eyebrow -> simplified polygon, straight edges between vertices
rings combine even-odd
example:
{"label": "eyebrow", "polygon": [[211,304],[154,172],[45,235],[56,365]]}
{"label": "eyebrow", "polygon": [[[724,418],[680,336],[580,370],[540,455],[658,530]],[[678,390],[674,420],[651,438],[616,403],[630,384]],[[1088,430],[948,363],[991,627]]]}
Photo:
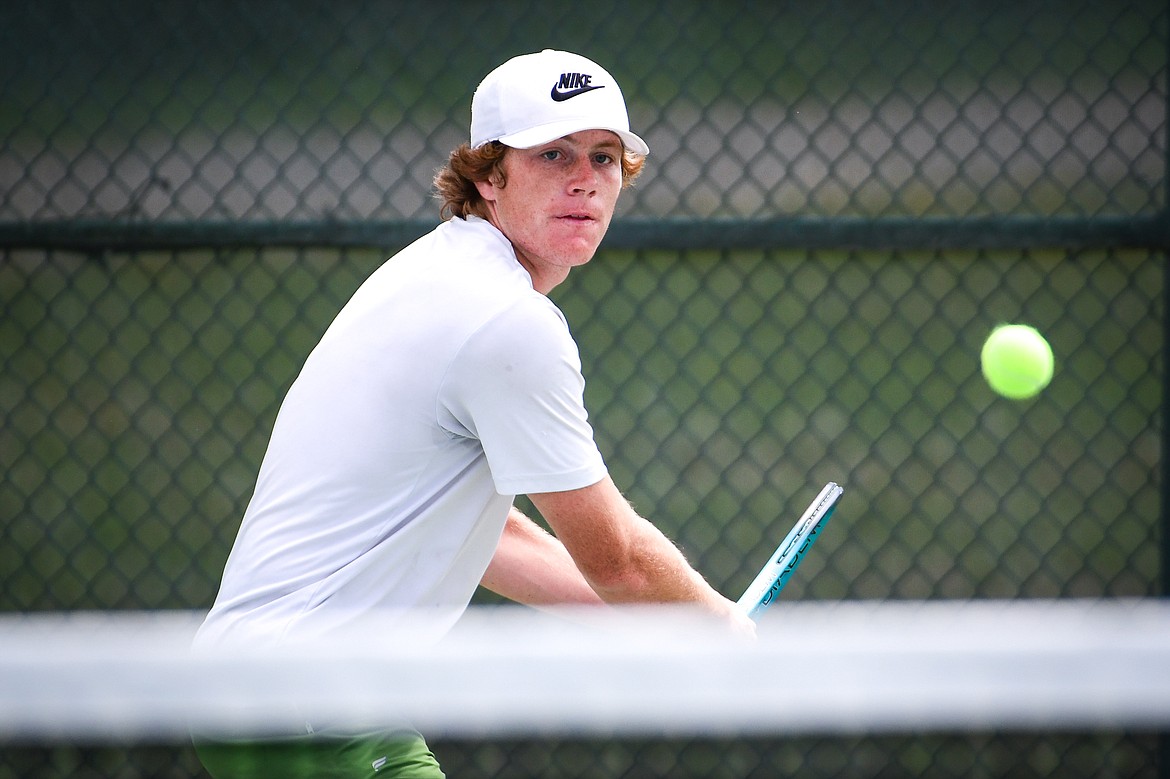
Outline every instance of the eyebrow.
{"label": "eyebrow", "polygon": [[[570,144],[584,150],[593,151],[609,151],[616,150],[620,152],[624,150],[624,146],[619,138],[614,134],[596,143],[590,143],[578,141],[572,141]],[[568,141],[570,136],[565,136],[557,140]],[[556,143],[556,140],[549,143]]]}
{"label": "eyebrow", "polygon": [[620,140],[607,140],[600,143],[588,145],[582,145],[581,148],[589,153],[604,152],[608,153],[616,157],[620,157],[624,151],[624,147]]}

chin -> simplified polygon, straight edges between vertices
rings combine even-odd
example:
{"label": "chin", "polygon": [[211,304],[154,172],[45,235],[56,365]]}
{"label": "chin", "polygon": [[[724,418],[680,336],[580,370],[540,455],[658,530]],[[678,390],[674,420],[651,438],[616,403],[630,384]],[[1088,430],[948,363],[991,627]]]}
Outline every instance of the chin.
{"label": "chin", "polygon": [[599,244],[594,244],[590,249],[573,255],[572,265],[577,266],[586,264],[592,260],[596,253]]}
{"label": "chin", "polygon": [[570,240],[561,244],[556,253],[561,259],[561,263],[567,266],[575,266],[585,264],[593,258],[600,244],[600,240]]}

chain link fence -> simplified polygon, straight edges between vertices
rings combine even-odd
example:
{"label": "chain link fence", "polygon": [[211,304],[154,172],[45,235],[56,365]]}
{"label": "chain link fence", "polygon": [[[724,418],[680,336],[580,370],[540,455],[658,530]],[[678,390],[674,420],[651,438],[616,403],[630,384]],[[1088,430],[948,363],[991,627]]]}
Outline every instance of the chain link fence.
{"label": "chain link fence", "polygon": [[[615,479],[724,593],[742,590],[792,518],[828,479],[848,486],[842,508],[784,595],[794,599],[1133,597],[1164,595],[1163,467],[1167,228],[1167,9],[1165,3],[593,3],[400,3],[46,2],[8,9],[0,37],[0,610],[201,609],[210,605],[284,390],[336,311],[374,267],[438,219],[429,179],[467,132],[471,91],[487,70],[512,55],[550,46],[580,51],[606,65],[624,87],[634,126],[652,147],[646,175],[624,196],[610,241],[554,294],[581,344],[591,418]],[[1009,734],[990,732],[924,737],[435,742],[451,776],[1156,776],[1157,733]],[[201,776],[185,748],[14,745],[0,756],[0,776]],[[1021,403],[995,398],[978,373],[979,344],[1000,321],[1029,321],[1052,341],[1057,377],[1039,399]]]}

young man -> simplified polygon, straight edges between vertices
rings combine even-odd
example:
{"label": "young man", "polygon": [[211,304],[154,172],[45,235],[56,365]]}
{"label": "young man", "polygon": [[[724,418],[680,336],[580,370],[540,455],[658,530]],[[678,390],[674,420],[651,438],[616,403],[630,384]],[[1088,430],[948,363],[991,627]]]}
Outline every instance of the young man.
{"label": "young man", "polygon": [[[633,510],[608,475],[585,412],[580,359],[566,322],[547,294],[594,254],[610,223],[621,190],[640,172],[647,145],[630,130],[624,99],[611,74],[583,56],[550,50],[511,59],[486,76],[472,99],[471,142],[456,149],[435,180],[447,221],[388,261],[363,284],[329,327],[282,404],[251,500],[225,571],[220,593],[198,637],[201,646],[240,640],[262,645],[326,635],[374,612],[389,622],[407,610],[428,612],[443,629],[457,621],[479,584],[522,604],[689,602],[723,619],[730,629],[750,636],[754,626],[731,602],[713,590],[657,528]],[[305,723],[317,738],[257,745],[200,744],[200,753],[213,776],[227,778],[242,759],[279,775],[292,759],[310,759],[316,776],[374,776],[428,777],[443,775],[419,734],[410,733],[358,738],[321,731],[323,723]],[[515,494],[527,494],[552,530],[551,535],[511,506]]]}

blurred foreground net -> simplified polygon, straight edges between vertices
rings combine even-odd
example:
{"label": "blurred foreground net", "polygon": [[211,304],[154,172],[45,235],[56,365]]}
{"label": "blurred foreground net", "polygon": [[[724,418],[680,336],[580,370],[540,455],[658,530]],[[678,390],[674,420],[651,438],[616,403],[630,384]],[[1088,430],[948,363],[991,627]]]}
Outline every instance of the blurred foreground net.
{"label": "blurred foreground net", "polygon": [[[442,761],[444,744],[463,743],[455,752],[470,764],[445,766],[456,776],[775,776],[797,771],[803,776],[963,775],[972,776],[1156,776],[1157,732],[1170,726],[1170,606],[1155,600],[1124,601],[1023,601],[783,604],[764,614],[758,644],[733,642],[690,613],[641,609],[579,619],[583,612],[543,615],[515,608],[475,607],[451,636],[431,648],[385,635],[371,623],[313,646],[193,654],[188,645],[198,618],[187,613],[97,614],[5,618],[0,626],[0,734],[18,757],[92,760],[116,747],[158,756],[165,745],[182,750],[191,728],[213,734],[266,736],[304,730],[304,712],[358,729],[409,722],[424,732]],[[199,775],[193,757],[189,771],[172,762],[165,775]],[[555,750],[542,749],[542,740],[555,738]],[[622,747],[637,742],[637,755]]]}

